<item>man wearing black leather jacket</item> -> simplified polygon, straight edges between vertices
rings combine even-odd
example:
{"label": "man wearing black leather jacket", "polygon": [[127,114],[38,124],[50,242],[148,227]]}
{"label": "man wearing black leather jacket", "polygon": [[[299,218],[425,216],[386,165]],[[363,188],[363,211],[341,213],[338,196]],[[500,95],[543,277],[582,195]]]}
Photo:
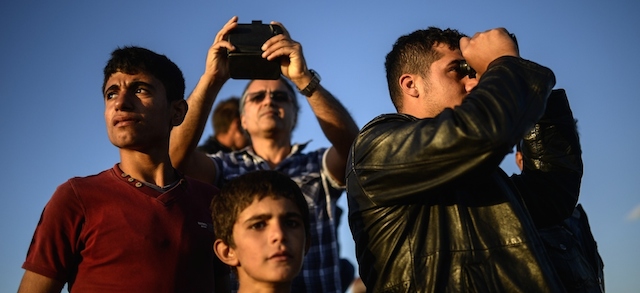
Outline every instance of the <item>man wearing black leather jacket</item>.
{"label": "man wearing black leather jacket", "polygon": [[[563,91],[552,91],[555,81],[553,71],[520,57],[516,45],[505,29],[493,29],[468,38],[453,29],[441,30],[433,27],[400,37],[386,59],[387,78],[392,101],[399,114],[381,115],[363,127],[351,150],[347,168],[347,189],[349,208],[349,221],[355,242],[361,277],[370,292],[565,292],[536,232],[536,228],[560,221],[570,215],[577,201],[582,173],[581,151],[572,115]],[[498,167],[503,159],[533,126],[534,132],[525,140],[533,167],[514,182]],[[465,62],[477,71],[474,79],[460,69]]]}

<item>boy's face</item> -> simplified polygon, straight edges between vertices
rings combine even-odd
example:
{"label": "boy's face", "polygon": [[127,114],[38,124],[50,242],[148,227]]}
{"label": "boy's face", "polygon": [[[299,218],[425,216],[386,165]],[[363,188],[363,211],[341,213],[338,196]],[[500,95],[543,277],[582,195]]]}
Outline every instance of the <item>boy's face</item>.
{"label": "boy's face", "polygon": [[306,234],[301,214],[298,208],[291,200],[284,198],[275,198],[268,196],[260,200],[256,199],[239,214],[233,228],[233,238],[235,242],[235,247],[229,249],[229,255],[235,258],[240,282],[240,286],[247,287],[259,284],[289,283],[300,271],[307,246]]}
{"label": "boy's face", "polygon": [[157,78],[144,72],[132,75],[121,72],[116,72],[110,76],[105,85],[104,97],[105,107],[104,115],[109,139],[114,145],[122,149],[145,150],[155,148],[162,144],[168,145],[168,138],[172,126],[178,124],[184,116],[179,106],[180,101],[173,102],[169,105],[164,86]]}

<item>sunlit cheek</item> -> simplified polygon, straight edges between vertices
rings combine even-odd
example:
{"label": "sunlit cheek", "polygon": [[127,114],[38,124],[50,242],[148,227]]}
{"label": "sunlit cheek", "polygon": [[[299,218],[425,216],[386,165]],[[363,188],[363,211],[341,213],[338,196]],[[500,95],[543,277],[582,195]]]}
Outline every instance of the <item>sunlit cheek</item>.
{"label": "sunlit cheek", "polygon": [[111,119],[110,118],[109,112],[108,109],[105,109],[104,115],[105,123],[107,123],[108,124]]}
{"label": "sunlit cheek", "polygon": [[258,112],[257,110],[252,108],[246,112],[245,113],[245,117],[246,121],[250,122],[252,121],[256,121],[258,116]]}

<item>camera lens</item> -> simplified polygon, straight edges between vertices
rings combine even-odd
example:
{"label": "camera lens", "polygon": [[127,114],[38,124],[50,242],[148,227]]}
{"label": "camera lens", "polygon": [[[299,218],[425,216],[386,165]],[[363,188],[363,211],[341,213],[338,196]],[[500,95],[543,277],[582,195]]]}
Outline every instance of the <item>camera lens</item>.
{"label": "camera lens", "polygon": [[461,60],[459,64],[459,73],[463,76],[469,76],[469,78],[475,78],[476,76],[476,71],[472,68],[469,65],[466,61],[467,60]]}

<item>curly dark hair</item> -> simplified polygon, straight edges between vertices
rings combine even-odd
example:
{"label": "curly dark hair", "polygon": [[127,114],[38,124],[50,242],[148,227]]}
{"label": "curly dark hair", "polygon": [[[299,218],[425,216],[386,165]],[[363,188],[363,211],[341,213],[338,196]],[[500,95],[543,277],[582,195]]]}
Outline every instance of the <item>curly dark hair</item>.
{"label": "curly dark hair", "polygon": [[401,109],[402,105],[401,97],[402,93],[398,80],[404,74],[418,74],[424,77],[432,63],[442,57],[434,48],[434,45],[445,44],[452,50],[459,49],[459,42],[461,38],[467,36],[453,29],[447,29],[443,30],[436,27],[429,27],[428,29],[418,30],[406,35],[401,36],[394,44],[391,51],[387,54],[385,62],[386,75],[390,94],[392,102],[397,110]]}

